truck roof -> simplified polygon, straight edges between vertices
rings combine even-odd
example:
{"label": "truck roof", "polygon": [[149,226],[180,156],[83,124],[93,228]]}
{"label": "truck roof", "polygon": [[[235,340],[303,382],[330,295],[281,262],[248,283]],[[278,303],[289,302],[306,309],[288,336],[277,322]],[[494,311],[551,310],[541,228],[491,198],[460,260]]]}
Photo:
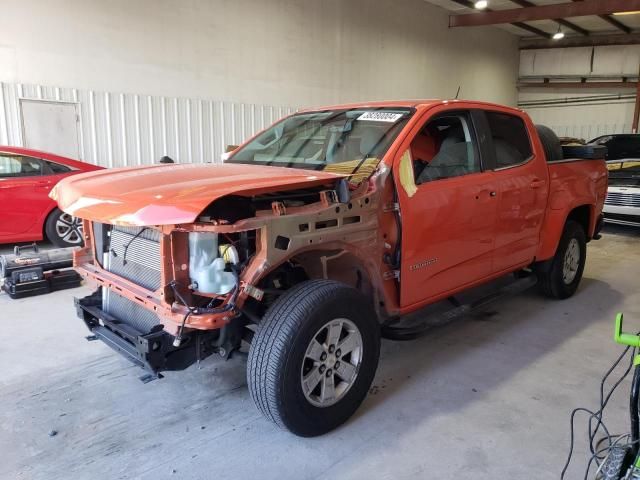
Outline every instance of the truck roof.
{"label": "truck roof", "polygon": [[377,101],[370,101],[341,104],[328,105],[316,107],[300,109],[297,113],[330,110],[334,110],[364,108],[397,107],[402,108],[427,108],[441,104],[452,103],[459,103],[467,105],[471,104],[486,107],[494,107],[498,109],[505,109],[520,112],[523,110],[495,103],[471,100],[457,99],[415,99],[413,100],[399,100]]}

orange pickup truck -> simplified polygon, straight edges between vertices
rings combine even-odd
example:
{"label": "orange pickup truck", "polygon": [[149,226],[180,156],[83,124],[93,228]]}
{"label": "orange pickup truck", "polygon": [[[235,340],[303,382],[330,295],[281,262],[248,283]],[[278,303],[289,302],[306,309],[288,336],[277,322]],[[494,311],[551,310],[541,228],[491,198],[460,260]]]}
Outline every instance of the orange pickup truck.
{"label": "orange pickup truck", "polygon": [[608,180],[604,160],[587,152],[580,158],[566,158],[556,136],[546,127],[536,127],[522,110],[481,102],[427,100],[352,104],[302,111],[280,120],[233,151],[223,164],[160,165],[100,171],[71,177],[60,182],[52,194],[62,210],[84,220],[85,247],[75,253],[75,269],[97,288],[93,295],[76,300],[76,309],[95,339],[99,339],[147,370],[146,380],[156,378],[163,371],[183,369],[215,352],[225,357],[249,345],[247,372],[249,391],[259,409],[275,423],[302,437],[322,434],[345,422],[364,400],[377,368],[381,332],[399,337],[406,314],[507,274],[536,281],[545,295],[563,299],[576,292],[585,264],[587,242],[598,237]]}

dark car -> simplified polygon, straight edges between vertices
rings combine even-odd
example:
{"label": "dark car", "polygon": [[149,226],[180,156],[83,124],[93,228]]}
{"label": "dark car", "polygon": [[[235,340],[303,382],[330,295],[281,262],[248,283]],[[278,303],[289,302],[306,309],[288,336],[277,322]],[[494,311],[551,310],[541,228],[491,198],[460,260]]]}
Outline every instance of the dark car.
{"label": "dark car", "polygon": [[606,160],[636,159],[640,159],[640,134],[614,134],[610,135],[605,135],[596,138],[587,143],[606,146],[607,148]]}

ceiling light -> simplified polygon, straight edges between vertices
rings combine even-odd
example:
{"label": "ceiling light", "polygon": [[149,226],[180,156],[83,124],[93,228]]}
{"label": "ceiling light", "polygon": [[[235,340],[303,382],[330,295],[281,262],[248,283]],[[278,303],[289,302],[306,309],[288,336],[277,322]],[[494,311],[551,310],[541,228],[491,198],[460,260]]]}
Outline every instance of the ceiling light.
{"label": "ceiling light", "polygon": [[615,12],[612,14],[616,16],[631,15],[636,14],[640,14],[640,11],[627,11],[623,12]]}
{"label": "ceiling light", "polygon": [[475,9],[481,10],[487,8],[488,4],[488,0],[476,0],[474,4]]}
{"label": "ceiling light", "polygon": [[560,24],[558,24],[558,30],[557,32],[553,34],[552,39],[555,40],[560,40],[564,38],[565,36],[564,32],[562,32]]}

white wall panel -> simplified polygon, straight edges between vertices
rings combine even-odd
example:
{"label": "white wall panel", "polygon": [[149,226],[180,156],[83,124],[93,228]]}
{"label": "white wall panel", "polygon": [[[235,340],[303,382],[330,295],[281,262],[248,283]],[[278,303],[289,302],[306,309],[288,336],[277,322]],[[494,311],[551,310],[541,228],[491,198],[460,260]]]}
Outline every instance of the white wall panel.
{"label": "white wall panel", "polygon": [[520,77],[530,77],[535,76],[542,77],[565,76],[585,77],[594,76],[637,76],[640,59],[640,46],[632,45],[630,46],[606,46],[527,50],[521,50],[520,55],[520,64],[519,73]]}
{"label": "white wall panel", "polygon": [[52,87],[48,86],[0,83],[0,144],[23,146],[20,106],[20,99],[30,99],[78,103],[80,118],[80,160],[108,167],[117,167],[148,164],[157,162],[161,156],[166,155],[181,163],[217,162],[228,144],[238,144],[283,116],[293,113],[294,109],[290,107],[223,102],[207,99],[168,97]]}
{"label": "white wall panel", "polygon": [[[599,135],[617,133],[630,133],[634,109],[635,93],[633,89],[605,89],[533,88],[529,87],[520,91],[518,97],[518,104],[528,112],[535,122],[547,125],[555,130],[558,135],[582,138],[588,140]],[[608,46],[553,49],[525,50],[521,51],[520,77],[558,77],[551,82],[576,81],[582,78],[620,81],[622,77],[626,77],[631,81],[638,77],[638,66],[640,62],[640,46],[631,45],[627,46]]]}
{"label": "white wall panel", "polygon": [[[158,98],[187,97],[195,99],[215,99],[251,104],[309,106],[361,101],[412,98],[452,98],[460,85],[462,97],[515,105],[518,61],[517,37],[495,27],[448,29],[448,11],[420,0],[93,0],[2,0],[0,40],[0,82],[67,86],[100,92],[148,94]],[[197,112],[197,103],[192,103],[192,111]]]}
{"label": "white wall panel", "polygon": [[587,141],[599,135],[618,133],[630,133],[635,101],[633,94],[620,94],[611,92],[582,94],[569,94],[565,92],[545,92],[521,92],[519,105],[530,115],[535,123],[547,125],[555,131],[557,135],[581,138]]}

